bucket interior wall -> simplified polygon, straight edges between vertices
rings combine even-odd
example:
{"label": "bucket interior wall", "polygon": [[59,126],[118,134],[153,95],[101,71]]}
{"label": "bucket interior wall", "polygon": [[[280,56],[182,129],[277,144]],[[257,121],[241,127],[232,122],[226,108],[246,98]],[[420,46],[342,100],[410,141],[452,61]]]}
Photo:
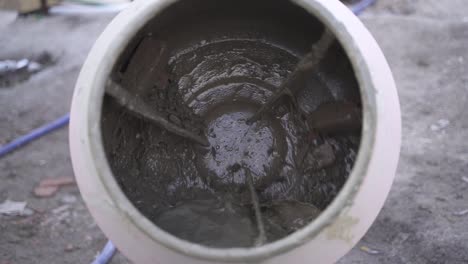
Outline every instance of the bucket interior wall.
{"label": "bucket interior wall", "polygon": [[272,0],[198,1],[187,0],[174,3],[159,14],[135,35],[119,58],[109,79],[123,88],[138,102],[142,102],[169,122],[206,138],[210,144],[204,146],[170,132],[166,129],[130,111],[128,107],[109,95],[104,96],[101,120],[102,136],[108,162],[121,189],[138,210],[160,228],[182,239],[214,248],[253,247],[283,238],[313,221],[330,203],[341,189],[352,169],[360,141],[360,119],[350,129],[330,130],[315,129],[306,120],[313,115],[318,122],[334,121],[337,112],[361,110],[360,91],[351,65],[338,40],[333,44],[320,64],[301,81],[290,96],[285,95],[258,121],[252,123],[246,122],[271,96],[294,69],[301,57],[308,52],[324,31],[323,25],[314,17],[289,1]]}

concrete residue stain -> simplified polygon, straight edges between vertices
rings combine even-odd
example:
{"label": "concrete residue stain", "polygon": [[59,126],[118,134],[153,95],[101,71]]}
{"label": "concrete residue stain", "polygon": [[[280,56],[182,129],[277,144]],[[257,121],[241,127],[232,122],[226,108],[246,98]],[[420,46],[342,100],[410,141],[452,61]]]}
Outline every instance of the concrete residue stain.
{"label": "concrete residue stain", "polygon": [[333,224],[326,228],[326,234],[328,239],[335,240],[340,240],[352,245],[354,237],[352,231],[353,227],[359,223],[359,219],[345,214],[344,215],[340,215],[335,221]]}

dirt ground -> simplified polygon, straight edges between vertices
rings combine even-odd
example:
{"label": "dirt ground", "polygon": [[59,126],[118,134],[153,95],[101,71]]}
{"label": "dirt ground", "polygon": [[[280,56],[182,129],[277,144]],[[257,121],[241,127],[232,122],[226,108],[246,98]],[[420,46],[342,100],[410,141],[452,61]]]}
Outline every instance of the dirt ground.
{"label": "dirt ground", "polygon": [[[468,6],[464,0],[381,0],[360,17],[380,44],[394,73],[401,101],[403,125],[403,143],[399,167],[391,193],[377,220],[361,242],[338,263],[468,263],[468,213],[463,213],[468,207],[468,117],[465,113],[468,109]],[[61,129],[34,142],[0,160],[0,203],[6,200],[26,201],[30,213],[26,216],[0,216],[0,263],[89,263],[107,241],[87,211],[76,186],[63,187],[57,194],[49,198],[37,198],[32,191],[41,180],[51,177],[73,177],[69,155],[67,129]],[[93,42],[113,16],[111,15],[52,16],[48,17],[33,16],[17,19],[13,13],[0,12],[0,60],[8,59],[35,58],[44,52],[52,54],[54,64],[20,83],[0,88],[0,145],[5,143],[31,130],[68,112],[74,84],[82,64]],[[111,263],[129,263],[121,254],[117,254]]]}

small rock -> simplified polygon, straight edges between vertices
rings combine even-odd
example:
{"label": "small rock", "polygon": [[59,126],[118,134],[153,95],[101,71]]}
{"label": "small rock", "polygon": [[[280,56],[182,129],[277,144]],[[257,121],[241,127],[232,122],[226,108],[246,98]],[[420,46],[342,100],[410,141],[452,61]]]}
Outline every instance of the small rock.
{"label": "small rock", "polygon": [[468,177],[465,177],[465,176],[461,178],[463,182],[468,183]]}
{"label": "small rock", "polygon": [[35,188],[34,189],[34,195],[41,198],[50,197],[54,195],[58,190],[58,187],[56,186],[39,186]]}
{"label": "small rock", "polygon": [[76,248],[71,244],[67,244],[64,250],[66,252],[70,252],[74,250]]}
{"label": "small rock", "polygon": [[372,249],[366,246],[362,246],[361,245],[360,250],[369,254],[370,255],[377,255],[381,253],[381,252],[375,249]]}
{"label": "small rock", "polygon": [[76,196],[71,195],[67,194],[65,195],[61,198],[61,202],[65,204],[71,204],[76,202],[77,200]]}
{"label": "small rock", "polygon": [[432,131],[436,132],[442,130],[450,125],[450,121],[446,119],[441,119],[436,122],[436,123],[431,125],[430,128]]}

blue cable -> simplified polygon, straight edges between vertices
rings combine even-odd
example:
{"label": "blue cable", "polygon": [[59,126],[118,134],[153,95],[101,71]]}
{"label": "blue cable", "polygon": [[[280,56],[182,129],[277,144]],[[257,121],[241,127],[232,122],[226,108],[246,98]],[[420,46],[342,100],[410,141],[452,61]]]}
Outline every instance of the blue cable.
{"label": "blue cable", "polygon": [[377,1],[375,0],[363,0],[359,2],[352,5],[351,6],[350,8],[352,12],[356,15],[360,15],[363,11],[372,5]]}
{"label": "blue cable", "polygon": [[42,136],[51,132],[68,124],[69,122],[69,114],[66,115],[52,122],[35,129],[29,133],[16,139],[9,143],[5,145],[0,147],[0,158],[22,146]]}
{"label": "blue cable", "polygon": [[107,264],[111,259],[116,252],[116,249],[112,242],[109,239],[105,246],[100,253],[92,263],[93,264]]}

